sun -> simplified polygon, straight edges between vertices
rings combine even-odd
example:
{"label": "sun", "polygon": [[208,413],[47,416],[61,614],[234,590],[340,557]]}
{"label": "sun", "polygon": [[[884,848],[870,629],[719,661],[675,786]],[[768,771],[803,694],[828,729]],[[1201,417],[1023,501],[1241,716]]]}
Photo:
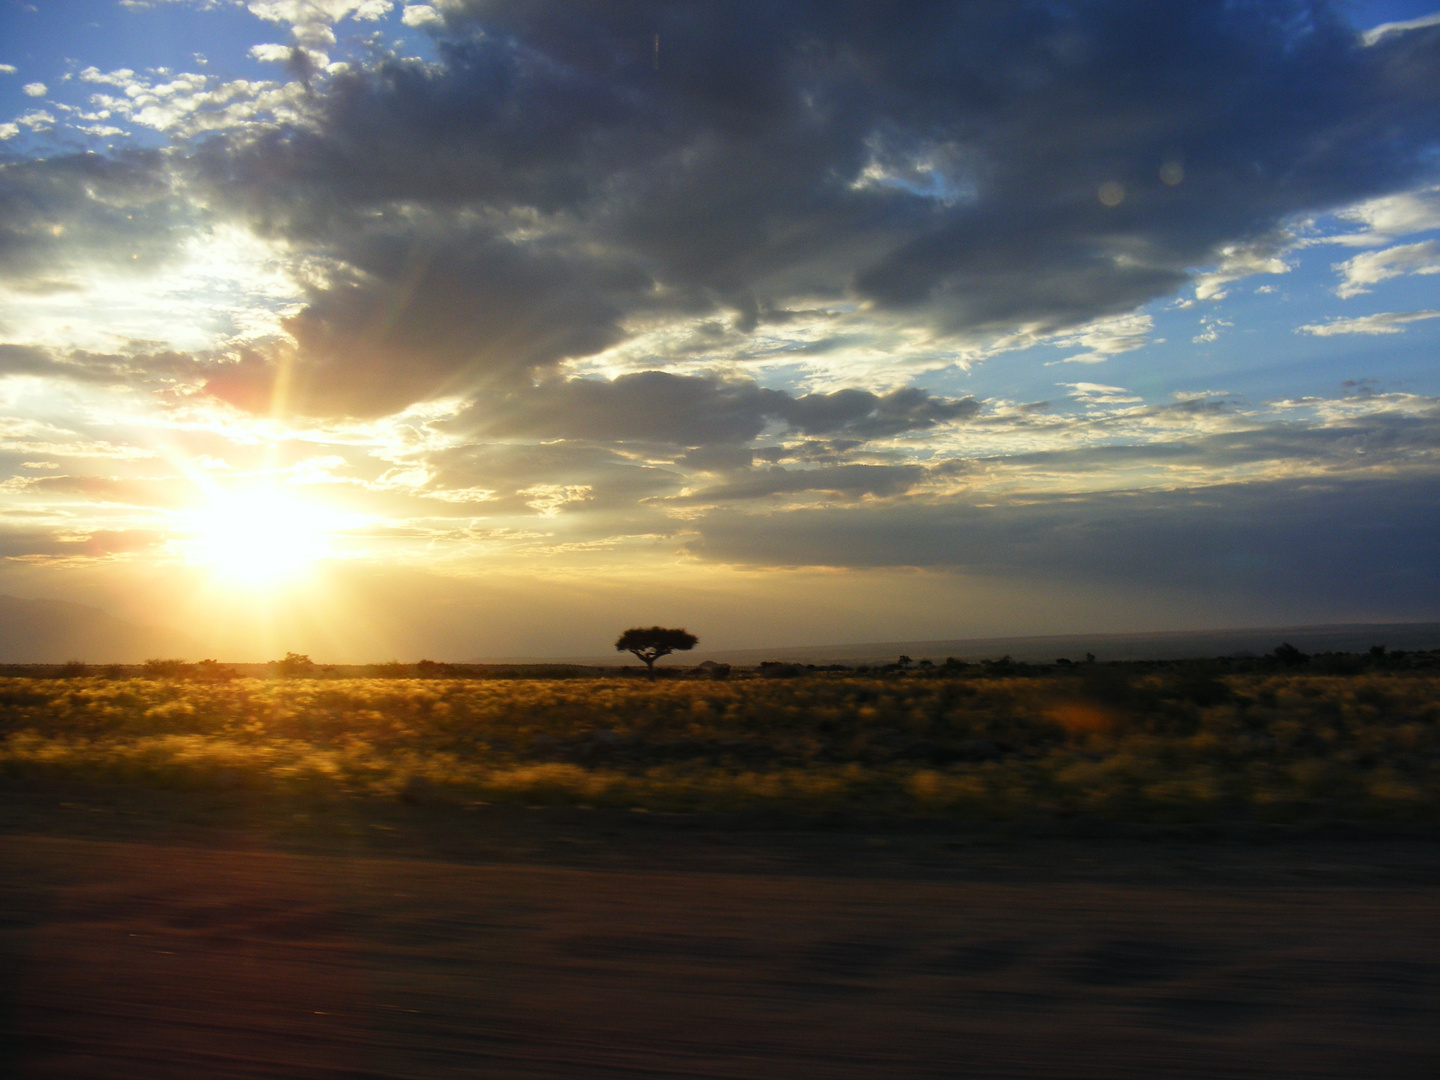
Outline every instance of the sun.
{"label": "sun", "polygon": [[269,488],[217,495],[209,506],[195,514],[193,552],[197,561],[210,565],[217,574],[245,583],[264,583],[294,577],[313,563],[330,555],[329,532],[335,524],[321,508],[280,490]]}

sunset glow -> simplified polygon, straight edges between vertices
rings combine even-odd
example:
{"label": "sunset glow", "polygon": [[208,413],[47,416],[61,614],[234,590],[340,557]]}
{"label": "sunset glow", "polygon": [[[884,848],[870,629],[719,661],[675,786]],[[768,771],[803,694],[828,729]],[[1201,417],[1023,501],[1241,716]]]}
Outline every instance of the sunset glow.
{"label": "sunset glow", "polygon": [[[594,655],[623,624],[688,626],[713,648],[1030,634],[1440,619],[1440,108],[1440,27],[1427,0],[856,5],[340,0],[84,0],[76,5],[7,3],[0,21],[0,595],[74,600],[185,635],[178,652],[239,647],[189,610],[197,589],[227,588],[235,626],[270,618],[287,647],[346,658]],[[308,621],[277,621],[282,596]]]}
{"label": "sunset glow", "polygon": [[213,505],[195,515],[196,533],[193,551],[197,561],[209,566],[220,579],[250,584],[278,583],[304,572],[312,563],[331,554],[327,528],[334,524],[314,506],[291,494],[264,489],[219,497]]}

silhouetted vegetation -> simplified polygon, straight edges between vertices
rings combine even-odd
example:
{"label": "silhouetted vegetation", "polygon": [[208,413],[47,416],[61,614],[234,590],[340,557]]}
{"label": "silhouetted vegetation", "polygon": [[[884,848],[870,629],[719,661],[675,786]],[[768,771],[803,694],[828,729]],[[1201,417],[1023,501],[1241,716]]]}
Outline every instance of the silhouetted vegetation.
{"label": "silhouetted vegetation", "polygon": [[1308,656],[1292,645],[1287,642],[1277,647],[1272,654],[1275,660],[1284,667],[1296,667],[1304,665],[1308,660]]}
{"label": "silhouetted vegetation", "polygon": [[796,678],[802,674],[802,668],[799,664],[776,661],[766,661],[759,664],[757,671],[759,675],[765,678]]}
{"label": "silhouetted vegetation", "polygon": [[142,667],[142,675],[147,678],[158,679],[175,678],[182,677],[190,665],[183,659],[156,659],[147,660]]}
{"label": "silhouetted vegetation", "polygon": [[272,661],[270,665],[278,676],[282,678],[299,678],[311,676],[315,673],[315,665],[308,655],[291,652],[287,652],[284,658],[278,661]]}
{"label": "silhouetted vegetation", "polygon": [[625,631],[615,643],[616,651],[628,651],[646,664],[650,680],[654,682],[655,674],[654,665],[657,660],[678,650],[689,651],[698,643],[698,637],[681,628],[665,628],[654,626],[647,628],[632,628]]}

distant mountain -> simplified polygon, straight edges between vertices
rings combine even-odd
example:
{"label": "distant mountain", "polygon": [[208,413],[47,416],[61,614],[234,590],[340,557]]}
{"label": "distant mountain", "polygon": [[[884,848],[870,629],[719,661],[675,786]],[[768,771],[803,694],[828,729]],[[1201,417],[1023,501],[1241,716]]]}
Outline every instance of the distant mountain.
{"label": "distant mountain", "polygon": [[62,601],[19,598],[0,594],[0,663],[61,663],[76,659],[92,663],[138,663],[153,657],[182,657],[194,660],[200,658],[200,646],[186,635],[169,629],[136,626],[93,607]]}
{"label": "distant mountain", "polygon": [[[752,649],[706,649],[703,644],[691,654],[669,656],[660,663],[685,667],[706,659],[750,667],[768,660],[805,663],[880,663],[893,661],[900,655],[941,661],[950,656],[970,662],[1008,655],[1017,660],[1051,662],[1061,657],[1079,661],[1092,652],[1099,660],[1165,660],[1268,653],[1286,641],[1305,653],[1363,651],[1376,644],[1402,650],[1440,649],[1440,623],[1366,623],[1121,634],[1112,633],[908,641]],[[550,658],[505,658],[512,661],[545,659],[612,666],[625,663],[629,657],[612,653],[586,657]]]}

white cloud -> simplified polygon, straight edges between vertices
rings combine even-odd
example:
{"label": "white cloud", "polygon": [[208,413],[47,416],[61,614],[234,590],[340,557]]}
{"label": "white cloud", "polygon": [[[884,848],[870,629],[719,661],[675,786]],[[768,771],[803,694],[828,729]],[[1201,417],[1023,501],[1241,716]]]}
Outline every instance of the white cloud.
{"label": "white cloud", "polygon": [[18,72],[16,66],[9,64],[0,64],[0,74],[14,74]]}
{"label": "white cloud", "polygon": [[1229,390],[1213,390],[1207,389],[1196,391],[1172,391],[1170,397],[1175,400],[1183,402],[1188,402],[1225,399],[1233,396]]}
{"label": "white cloud", "polygon": [[1362,44],[1367,47],[1373,46],[1385,38],[1393,35],[1440,24],[1440,11],[1410,20],[1380,24],[1364,32],[1361,36]]}
{"label": "white cloud", "polygon": [[55,117],[46,110],[32,110],[16,118],[16,123],[29,128],[32,131],[42,130],[54,125]]}
{"label": "white cloud", "polygon": [[1337,318],[1321,324],[1309,324],[1298,327],[1295,332],[1310,334],[1314,336],[1330,336],[1346,334],[1362,334],[1373,335],[1402,333],[1405,324],[1436,318],[1440,318],[1440,310],[1424,310],[1410,313],[1380,313],[1368,316],[1352,318]]}
{"label": "white cloud", "polygon": [[1222,319],[1207,317],[1201,319],[1202,329],[1201,333],[1192,338],[1192,342],[1198,344],[1214,342],[1220,336],[1221,328],[1233,327],[1234,322]]}
{"label": "white cloud", "polygon": [[0,141],[7,140],[16,137],[19,133],[19,127],[14,123],[0,123]]}
{"label": "white cloud", "polygon": [[45,83],[39,82],[33,82],[23,85],[22,90],[27,96],[34,97],[42,97],[47,93],[48,89]]}
{"label": "white cloud", "polygon": [[1221,259],[1214,269],[1196,276],[1196,299],[1219,301],[1227,295],[1223,288],[1228,283],[1257,274],[1285,274],[1293,268],[1276,254],[1276,245],[1272,240],[1252,244],[1227,246],[1221,250]]}
{"label": "white cloud", "polygon": [[386,16],[394,8],[393,0],[257,0],[248,4],[249,10],[258,17],[267,21],[287,23],[296,26],[337,23],[348,16],[357,20],[372,21]]}
{"label": "white cloud", "polygon": [[1154,327],[1153,319],[1149,314],[1133,313],[1127,315],[1096,321],[1074,333],[1055,339],[1052,344],[1060,348],[1083,347],[1087,352],[1068,357],[1054,363],[1070,363],[1093,364],[1103,362],[1115,355],[1141,348],[1148,343],[1148,336]]}
{"label": "white cloud", "polygon": [[1440,187],[1430,187],[1367,201],[1338,212],[1336,217],[1366,225],[1368,232],[1348,235],[1330,239],[1345,243],[1383,243],[1387,237],[1400,236],[1440,228]]}
{"label": "white cloud", "polygon": [[1068,396],[1087,405],[1106,404],[1125,404],[1142,402],[1143,398],[1134,395],[1126,388],[1086,382],[1076,382],[1074,383],[1059,383],[1058,385],[1070,387],[1074,392]]}
{"label": "white cloud", "polygon": [[123,89],[135,83],[137,74],[131,69],[125,68],[117,69],[108,73],[102,72],[96,67],[91,66],[82,70],[78,75],[82,80],[88,82],[115,86]]}
{"label": "white cloud", "polygon": [[67,275],[68,289],[48,296],[32,297],[25,306],[13,305],[6,311],[13,339],[48,342],[63,350],[113,351],[115,340],[164,341],[177,350],[207,351],[234,340],[252,341],[270,338],[282,332],[280,320],[295,309],[301,297],[284,248],[256,237],[244,226],[215,224],[209,229],[192,233],[165,263],[139,275],[125,268],[73,265]]}
{"label": "white cloud", "polygon": [[572,503],[590,501],[593,496],[593,488],[589,485],[572,485],[541,484],[519,490],[517,494],[529,497],[525,504],[543,517],[554,517],[565,506]]}
{"label": "white cloud", "polygon": [[324,55],[323,51],[335,45],[337,40],[333,31],[328,24],[316,23],[311,23],[292,28],[292,35],[298,45],[313,53]]}
{"label": "white cloud", "polygon": [[[332,26],[347,17],[360,21],[375,21],[388,15],[395,6],[393,0],[257,0],[247,5],[251,13],[266,21],[289,24],[294,45],[307,58],[312,69],[322,71],[330,68],[330,58],[326,51],[336,44],[337,39]],[[250,54],[259,60],[274,62],[296,59],[293,49],[267,44],[253,47]]]}
{"label": "white cloud", "polygon": [[406,26],[417,27],[443,23],[443,17],[434,7],[427,4],[407,4],[403,10],[402,21]]}
{"label": "white cloud", "polygon": [[250,56],[260,62],[283,62],[288,61],[292,53],[292,46],[268,43],[253,45],[249,51]]}
{"label": "white cloud", "polygon": [[1386,279],[1409,274],[1426,275],[1440,273],[1440,241],[1431,240],[1360,254],[1334,267],[1345,278],[1335,291],[1341,298],[1348,298],[1371,291],[1370,287]]}
{"label": "white cloud", "polygon": [[[80,116],[88,120],[122,120],[183,136],[192,136],[203,132],[232,129],[281,117],[293,117],[304,89],[295,84],[242,80],[222,83],[208,75],[193,73],[166,73],[167,81],[154,83],[126,68],[106,73],[90,66],[79,73],[83,81],[117,87],[123,95],[95,94],[90,99],[96,111]],[[274,46],[289,57],[289,47]]]}

